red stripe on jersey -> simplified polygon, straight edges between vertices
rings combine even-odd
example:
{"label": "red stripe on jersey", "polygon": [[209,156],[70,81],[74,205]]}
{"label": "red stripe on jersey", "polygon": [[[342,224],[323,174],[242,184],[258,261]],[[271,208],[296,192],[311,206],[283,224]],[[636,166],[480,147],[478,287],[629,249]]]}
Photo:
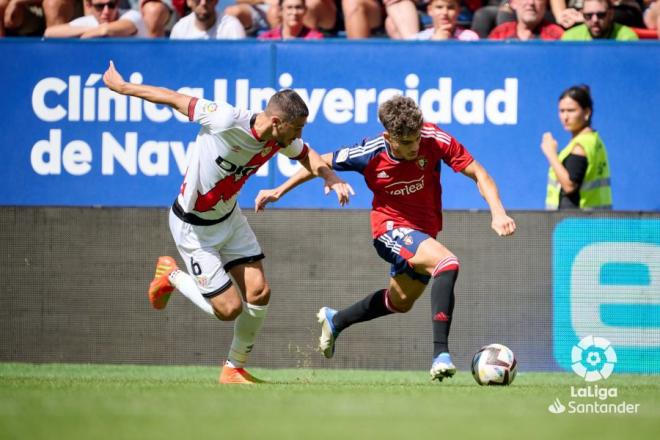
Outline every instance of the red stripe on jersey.
{"label": "red stripe on jersey", "polygon": [[216,183],[213,188],[204,194],[198,193],[194,209],[199,212],[209,212],[221,200],[227,201],[237,194],[244,184],[246,180],[276,153],[279,151],[279,145],[274,141],[269,141],[265,144],[264,148],[270,147],[272,149],[266,154],[258,153],[253,156],[247,164],[236,169],[250,170],[245,173],[240,175],[240,178],[236,173],[228,175]]}
{"label": "red stripe on jersey", "polygon": [[302,160],[307,157],[309,152],[309,148],[307,144],[304,144],[303,149],[299,155],[291,159],[299,161]]}
{"label": "red stripe on jersey", "polygon": [[198,98],[196,97],[192,97],[188,105],[188,115],[189,121],[193,121],[194,119],[194,112],[197,101],[198,103]]}

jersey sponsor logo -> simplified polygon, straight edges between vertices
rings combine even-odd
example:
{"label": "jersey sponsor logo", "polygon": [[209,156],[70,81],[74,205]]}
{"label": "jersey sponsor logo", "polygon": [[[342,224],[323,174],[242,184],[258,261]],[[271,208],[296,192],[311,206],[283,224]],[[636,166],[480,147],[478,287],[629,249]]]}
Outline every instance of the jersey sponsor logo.
{"label": "jersey sponsor logo", "polygon": [[382,170],[377,174],[377,178],[381,179],[385,179],[390,178],[386,171]]}
{"label": "jersey sponsor logo", "polygon": [[419,177],[421,178],[412,181],[402,182],[395,182],[386,186],[385,189],[389,195],[398,196],[406,196],[418,192],[424,188],[424,176]]}
{"label": "jersey sponsor logo", "polygon": [[[223,170],[230,174],[234,175],[234,179],[237,181],[255,172],[261,165],[247,166],[237,165],[225,159],[220,156],[218,156],[215,161],[218,166]],[[262,156],[266,156],[265,155],[262,151]]]}

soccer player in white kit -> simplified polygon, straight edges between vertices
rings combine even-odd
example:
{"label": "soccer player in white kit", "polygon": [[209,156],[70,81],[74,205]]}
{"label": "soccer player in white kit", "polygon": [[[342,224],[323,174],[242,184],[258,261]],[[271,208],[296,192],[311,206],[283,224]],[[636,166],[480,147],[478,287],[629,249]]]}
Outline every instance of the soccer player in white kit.
{"label": "soccer player in white kit", "polygon": [[168,105],[201,125],[181,188],[169,215],[170,229],[178,250],[186,265],[188,273],[178,269],[173,257],[165,256],[158,259],[155,277],[149,288],[149,298],[154,308],[163,309],[175,287],[207,314],[225,321],[234,321],[234,335],[227,360],[220,374],[219,382],[249,384],[261,382],[243,368],[266,315],[270,293],[261,262],[264,256],[255,235],[237,204],[239,191],[249,176],[278,152],[298,161],[309,171],[325,180],[325,192],[335,191],[341,205],[347,203],[352,189],[327,166],[320,156],[300,139],[308,114],[307,106],[297,93],[290,89],[277,92],[269,101],[265,110],[259,113],[238,109],[226,103],[218,103],[185,95],[168,89],[125,82],[111,61],[103,78],[106,85],[117,93],[141,98],[154,103]]}

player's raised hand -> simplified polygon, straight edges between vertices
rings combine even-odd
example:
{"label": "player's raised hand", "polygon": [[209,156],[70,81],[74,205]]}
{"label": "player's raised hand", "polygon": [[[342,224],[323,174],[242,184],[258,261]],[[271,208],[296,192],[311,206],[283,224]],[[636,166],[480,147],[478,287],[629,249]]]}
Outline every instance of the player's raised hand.
{"label": "player's raised hand", "polygon": [[498,214],[500,215],[493,216],[491,226],[494,231],[500,236],[509,236],[515,233],[516,227],[515,221],[512,218],[505,214]]}
{"label": "player's raised hand", "polygon": [[268,203],[275,202],[279,200],[281,196],[280,192],[275,189],[266,189],[264,190],[260,190],[255,200],[255,212],[263,211]]}
{"label": "player's raised hand", "polygon": [[103,76],[103,80],[107,87],[112,90],[118,93],[122,93],[121,89],[125,82],[121,75],[116,69],[114,65],[113,61],[110,61],[109,66]]}
{"label": "player's raised hand", "polygon": [[336,193],[340,206],[344,206],[349,203],[350,195],[355,195],[353,188],[346,182],[340,179],[335,175],[330,177],[325,180],[324,191],[326,195],[332,190]]}

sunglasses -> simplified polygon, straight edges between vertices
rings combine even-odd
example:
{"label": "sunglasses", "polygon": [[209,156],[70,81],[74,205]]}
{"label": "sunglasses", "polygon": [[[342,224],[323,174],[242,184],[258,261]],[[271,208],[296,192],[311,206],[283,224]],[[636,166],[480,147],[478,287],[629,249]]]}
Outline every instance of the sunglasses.
{"label": "sunglasses", "polygon": [[585,20],[589,21],[595,16],[600,20],[604,19],[608,13],[605,11],[602,12],[584,13],[582,14]]}
{"label": "sunglasses", "polygon": [[103,11],[106,6],[110,9],[115,9],[117,6],[117,2],[113,1],[109,1],[111,2],[101,3],[91,3],[91,5],[96,11],[101,12]]}

